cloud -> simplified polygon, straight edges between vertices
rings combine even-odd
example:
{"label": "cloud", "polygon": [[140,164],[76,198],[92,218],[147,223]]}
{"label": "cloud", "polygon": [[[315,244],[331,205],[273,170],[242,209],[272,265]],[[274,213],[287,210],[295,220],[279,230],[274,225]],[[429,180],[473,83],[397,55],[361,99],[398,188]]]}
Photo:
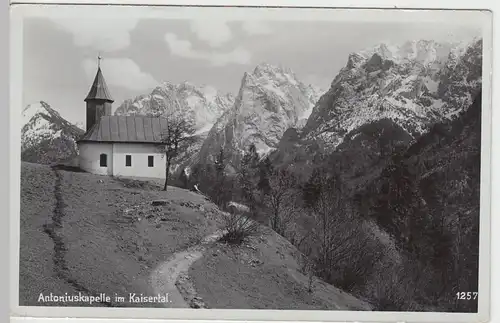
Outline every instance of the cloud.
{"label": "cloud", "polygon": [[[205,42],[215,49],[230,41],[234,36],[229,26],[229,21],[222,19],[216,20],[192,20],[190,24],[192,33],[193,31],[199,39]],[[248,35],[262,35],[271,33],[272,31],[269,25],[262,21],[254,21],[251,20],[247,21],[241,21],[242,31]]]}
{"label": "cloud", "polygon": [[232,33],[226,21],[194,20],[191,23],[191,29],[197,36],[201,40],[213,47],[220,47],[225,43],[232,39]]}
{"label": "cloud", "polygon": [[126,48],[130,45],[130,33],[136,26],[138,21],[135,19],[111,19],[100,16],[100,17],[76,19],[72,18],[51,19],[59,28],[72,34],[74,40],[74,44],[79,47],[91,47],[97,50],[105,52],[111,52]]}
{"label": "cloud", "polygon": [[250,21],[246,21],[242,22],[242,27],[243,31],[249,35],[261,35],[268,34],[272,33],[271,27],[269,25],[262,21],[254,20],[248,20]]}
{"label": "cloud", "polygon": [[[108,85],[117,86],[137,91],[149,89],[155,87],[158,83],[151,74],[142,72],[139,66],[132,60],[128,58],[110,58],[108,59],[103,59],[101,63],[102,72]],[[86,59],[83,62],[83,68],[90,81],[95,77],[96,69],[96,60]]]}
{"label": "cloud", "polygon": [[[72,34],[76,46],[81,47],[90,47],[98,51],[109,52],[115,51],[126,48],[130,45],[130,33],[138,25],[138,20],[131,17],[126,19],[109,18],[110,15],[100,14],[91,18],[53,18],[52,21],[61,29]],[[225,44],[234,38],[234,34],[229,26],[230,21],[222,18],[217,20],[208,20],[198,19],[190,21],[190,27],[192,32],[202,41],[214,48],[218,48]],[[242,31],[248,35],[260,35],[272,33],[270,26],[263,21],[255,21],[250,20],[241,22]]]}
{"label": "cloud", "polygon": [[186,58],[209,61],[213,66],[224,66],[230,64],[248,64],[251,59],[251,54],[246,50],[242,48],[237,48],[228,52],[216,52],[212,51],[194,50],[190,41],[179,39],[176,34],[168,33],[165,36],[165,40],[170,49],[171,53],[174,55]]}

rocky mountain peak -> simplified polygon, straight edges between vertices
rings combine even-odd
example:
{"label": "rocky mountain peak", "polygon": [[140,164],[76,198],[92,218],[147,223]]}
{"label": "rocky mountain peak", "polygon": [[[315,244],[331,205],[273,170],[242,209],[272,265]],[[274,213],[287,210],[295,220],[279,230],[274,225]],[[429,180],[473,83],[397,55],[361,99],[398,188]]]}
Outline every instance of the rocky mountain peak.
{"label": "rocky mountain peak", "polygon": [[267,63],[264,62],[259,64],[253,69],[252,75],[256,76],[257,77],[270,77],[279,78],[284,76],[286,77],[287,76],[291,78],[295,78],[293,71],[289,68],[279,65],[274,65]]}
{"label": "rocky mountain peak", "polygon": [[384,43],[359,52],[350,54],[346,65],[333,80],[331,87],[323,96],[309,118],[302,133],[310,138],[320,138],[333,149],[340,143],[345,134],[366,123],[384,118],[392,119],[414,137],[426,132],[429,125],[440,120],[451,117],[472,103],[472,98],[479,89],[481,84],[482,48],[480,40],[469,43],[462,42],[458,43],[440,42],[429,40],[418,40],[396,45]]}
{"label": "rocky mountain peak", "polygon": [[437,42],[433,40],[427,40],[423,39],[408,41],[400,44],[382,43],[368,49],[363,50],[356,54],[351,54],[352,56],[356,56],[367,60],[371,58],[375,55],[379,56],[383,60],[389,60],[396,64],[415,63],[426,65],[443,62],[448,59],[449,53],[462,47],[462,43],[441,42]]}
{"label": "rocky mountain peak", "polygon": [[60,114],[55,110],[50,107],[50,105],[43,101],[39,101],[39,102],[27,105],[22,111],[23,122],[23,126],[29,122],[34,118],[36,118],[46,116],[51,116],[60,117]]}
{"label": "rocky mountain peak", "polygon": [[253,71],[244,73],[239,91],[232,109],[221,117],[211,130],[206,141],[203,146],[200,155],[202,161],[210,158],[219,151],[221,147],[225,147],[230,155],[239,156],[249,145],[254,144],[259,152],[264,154],[276,148],[283,134],[289,127],[301,127],[311,112],[319,97],[320,93],[315,87],[302,83],[291,69],[266,63],[261,63],[255,67]]}
{"label": "rocky mountain peak", "polygon": [[187,81],[176,83],[165,81],[158,86],[149,94],[144,94],[125,101],[116,109],[115,115],[132,115],[137,114],[141,115],[160,116],[175,113],[181,113],[192,121],[195,125],[196,129],[199,134],[206,133],[223,113],[232,107],[235,99],[233,95],[228,93],[222,93],[213,87],[206,85],[199,86]]}
{"label": "rocky mountain peak", "polygon": [[22,160],[26,161],[42,163],[49,163],[67,159],[77,155],[77,151],[76,140],[85,132],[62,117],[59,112],[54,109],[46,102],[41,101],[36,103],[27,105],[22,111],[21,144]]}

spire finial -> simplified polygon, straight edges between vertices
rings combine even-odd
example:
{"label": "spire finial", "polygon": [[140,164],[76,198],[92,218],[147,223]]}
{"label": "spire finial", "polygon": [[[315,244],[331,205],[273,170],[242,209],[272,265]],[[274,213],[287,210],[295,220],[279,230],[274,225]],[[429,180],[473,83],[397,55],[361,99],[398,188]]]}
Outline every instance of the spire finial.
{"label": "spire finial", "polygon": [[98,60],[98,68],[100,68],[100,65],[102,57],[100,54],[100,51],[98,54],[98,58],[97,56]]}

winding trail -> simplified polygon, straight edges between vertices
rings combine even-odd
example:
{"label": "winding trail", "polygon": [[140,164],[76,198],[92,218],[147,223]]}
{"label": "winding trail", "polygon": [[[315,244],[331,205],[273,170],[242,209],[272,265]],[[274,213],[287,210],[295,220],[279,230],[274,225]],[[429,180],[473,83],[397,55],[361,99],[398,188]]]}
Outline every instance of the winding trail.
{"label": "winding trail", "polygon": [[[66,206],[63,199],[61,189],[61,175],[58,171],[57,166],[53,166],[52,169],[56,178],[54,186],[54,195],[56,202],[52,213],[51,222],[44,225],[43,230],[50,238],[53,241],[54,247],[53,259],[54,269],[56,277],[64,281],[78,292],[81,292],[86,295],[92,295],[93,293],[84,286],[71,277],[70,271],[67,265],[66,259],[67,247],[64,242],[64,238],[60,231],[63,227],[64,209]],[[113,306],[110,302],[101,302],[102,305],[109,307]]]}
{"label": "winding trail", "polygon": [[176,253],[164,262],[159,265],[153,272],[150,277],[150,281],[155,293],[164,294],[168,294],[169,298],[169,304],[165,304],[165,307],[174,308],[189,308],[190,306],[176,286],[176,281],[182,274],[186,273],[194,262],[202,257],[207,248],[207,245],[216,241],[223,235],[223,231],[219,230],[203,239],[201,243],[197,245]]}

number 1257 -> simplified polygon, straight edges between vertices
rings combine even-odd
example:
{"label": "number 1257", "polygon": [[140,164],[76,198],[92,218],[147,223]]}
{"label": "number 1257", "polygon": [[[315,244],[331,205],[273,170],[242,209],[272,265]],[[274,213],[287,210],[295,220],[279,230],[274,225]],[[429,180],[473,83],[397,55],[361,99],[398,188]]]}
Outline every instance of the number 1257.
{"label": "number 1257", "polygon": [[478,296],[478,292],[457,292],[456,295],[457,299],[462,300],[476,300]]}

